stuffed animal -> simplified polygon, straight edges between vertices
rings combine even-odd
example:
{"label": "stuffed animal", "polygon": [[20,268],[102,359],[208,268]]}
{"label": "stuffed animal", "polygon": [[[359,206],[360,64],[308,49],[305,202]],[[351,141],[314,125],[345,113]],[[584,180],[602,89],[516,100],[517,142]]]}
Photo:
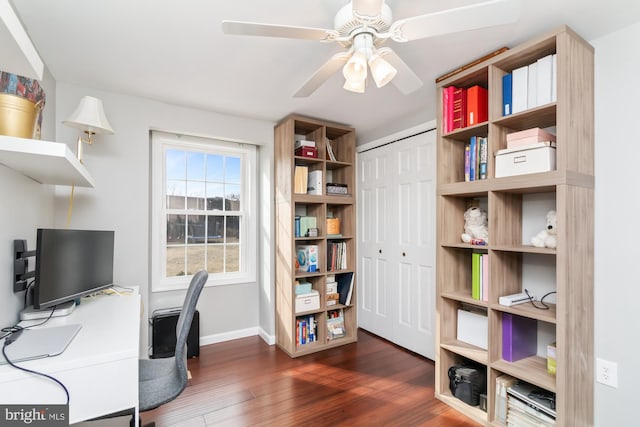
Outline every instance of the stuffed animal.
{"label": "stuffed animal", "polygon": [[536,235],[532,237],[531,242],[534,246],[539,247],[556,248],[557,244],[556,236],[557,234],[557,215],[555,210],[552,210],[547,213],[546,218],[546,229],[541,231]]}
{"label": "stuffed animal", "polygon": [[483,209],[476,207],[471,207],[466,210],[464,214],[465,223],[464,228],[464,232],[461,236],[462,241],[466,243],[479,244],[488,244],[488,223],[487,214]]}

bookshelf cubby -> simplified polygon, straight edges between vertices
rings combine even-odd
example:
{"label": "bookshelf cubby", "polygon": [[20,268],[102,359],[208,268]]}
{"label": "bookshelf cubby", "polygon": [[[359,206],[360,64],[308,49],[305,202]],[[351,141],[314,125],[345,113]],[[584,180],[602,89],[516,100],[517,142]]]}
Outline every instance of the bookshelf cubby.
{"label": "bookshelf cubby", "polygon": [[[326,276],[347,273],[355,274],[356,258],[356,217],[354,192],[355,188],[355,129],[344,125],[297,115],[289,115],[275,126],[276,259],[276,344],[292,358],[357,341],[356,293],[354,281],[350,305],[337,304],[327,307]],[[294,172],[296,166],[306,166],[309,171],[322,171],[322,194],[318,195],[294,193]],[[295,312],[295,281],[308,282],[320,295],[320,308],[301,314]],[[296,265],[296,247],[302,245],[318,245],[318,270],[313,272],[299,272]],[[316,341],[303,344],[296,340],[298,322],[312,315],[316,323]],[[316,217],[317,236],[309,237],[303,235],[297,236],[295,230],[296,216]],[[328,255],[333,244],[344,244],[346,251],[344,263],[346,267],[333,271],[328,270]],[[344,325],[344,336],[329,337],[327,315],[336,310],[341,313]],[[315,142],[318,158],[295,156],[295,141],[299,138]],[[327,194],[326,183],[347,184],[347,194]],[[340,222],[340,233],[328,235],[326,218],[337,218]],[[330,157],[327,144],[331,145],[334,160]]]}
{"label": "bookshelf cubby", "polygon": [[[565,26],[514,48],[437,83],[437,111],[443,112],[443,90],[449,86],[466,87],[480,85],[488,89],[489,119],[484,123],[444,133],[442,112],[438,115],[437,280],[438,331],[436,353],[436,397],[483,425],[499,426],[495,411],[496,377],[506,374],[556,393],[557,426],[593,425],[593,299],[594,95],[594,48]],[[495,178],[495,151],[506,148],[506,134],[536,127],[554,129],[557,138],[556,169],[548,172]],[[503,117],[502,105],[502,77],[551,53],[556,55],[557,96],[555,101]],[[487,412],[468,405],[452,396],[447,375],[448,367],[467,359],[487,366]],[[514,362],[502,359],[502,312],[536,320],[538,347],[537,354]],[[488,310],[488,350],[457,340],[457,310],[464,304]],[[481,201],[487,211],[489,220],[489,245],[475,246],[463,243],[460,238],[464,225],[463,213],[472,199]],[[488,137],[487,179],[465,183],[464,151],[471,135]],[[489,278],[488,301],[474,300],[471,296],[470,253],[480,251],[489,255]],[[510,307],[499,305],[499,297],[533,288],[536,298],[550,290],[555,291],[548,310],[540,310],[527,303]],[[557,248],[539,248],[531,245],[529,238],[545,225],[544,210],[556,209],[558,216]],[[557,375],[547,373],[546,354],[540,350],[547,342],[556,341]]]}

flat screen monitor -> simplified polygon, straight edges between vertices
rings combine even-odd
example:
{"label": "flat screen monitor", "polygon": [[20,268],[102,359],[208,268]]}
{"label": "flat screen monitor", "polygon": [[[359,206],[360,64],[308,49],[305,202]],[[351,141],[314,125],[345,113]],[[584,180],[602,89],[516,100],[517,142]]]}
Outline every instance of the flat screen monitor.
{"label": "flat screen monitor", "polygon": [[34,296],[34,308],[39,309],[52,307],[67,302],[72,301],[83,296],[111,286],[113,282],[114,231],[51,229],[37,229],[37,240]]}

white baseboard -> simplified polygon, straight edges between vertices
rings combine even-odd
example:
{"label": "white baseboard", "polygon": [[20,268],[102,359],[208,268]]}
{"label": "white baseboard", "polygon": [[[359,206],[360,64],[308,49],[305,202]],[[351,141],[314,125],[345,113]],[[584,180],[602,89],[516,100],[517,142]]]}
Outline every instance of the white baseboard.
{"label": "white baseboard", "polygon": [[259,332],[258,334],[266,343],[270,345],[274,345],[276,344],[275,335],[269,335],[263,328],[259,328]]}
{"label": "white baseboard", "polygon": [[275,345],[275,336],[267,334],[262,328],[254,327],[238,330],[205,336],[201,336],[199,341],[201,346],[223,342],[246,337],[258,335],[269,345]]}

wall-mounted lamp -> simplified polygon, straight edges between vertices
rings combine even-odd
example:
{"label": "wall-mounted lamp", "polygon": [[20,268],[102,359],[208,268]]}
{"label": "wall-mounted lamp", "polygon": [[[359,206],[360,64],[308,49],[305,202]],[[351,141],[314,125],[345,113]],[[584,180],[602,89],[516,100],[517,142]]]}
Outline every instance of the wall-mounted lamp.
{"label": "wall-mounted lamp", "polygon": [[113,130],[106,117],[103,106],[102,101],[96,98],[88,96],[84,96],[76,109],[62,124],[82,130],[86,135],[86,140],[79,136],[77,141],[76,154],[77,158],[82,162],[82,143],[85,142],[91,145],[93,142],[92,136],[95,134],[113,134]]}

